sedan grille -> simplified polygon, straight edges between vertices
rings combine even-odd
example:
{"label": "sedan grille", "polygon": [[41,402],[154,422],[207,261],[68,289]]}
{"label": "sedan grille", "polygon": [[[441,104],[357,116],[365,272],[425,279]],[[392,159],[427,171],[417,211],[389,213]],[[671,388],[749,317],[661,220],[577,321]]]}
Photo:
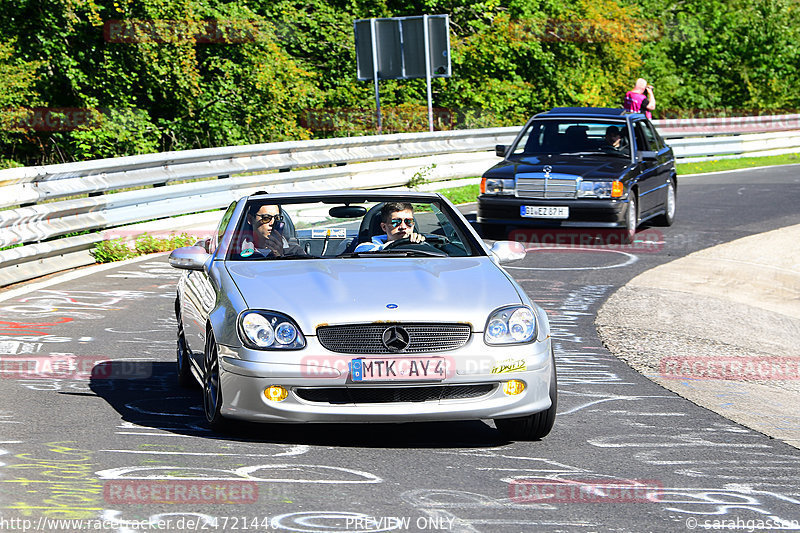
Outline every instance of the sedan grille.
{"label": "sedan grille", "polygon": [[543,199],[571,199],[577,197],[577,181],[574,176],[558,175],[550,175],[550,177],[545,179],[542,174],[537,177],[524,177],[518,176],[516,182],[516,196],[521,197]]}
{"label": "sedan grille", "polygon": [[327,326],[317,328],[317,336],[323,347],[334,352],[353,354],[384,354],[397,352],[386,347],[383,341],[384,331],[393,326],[399,326],[408,333],[409,341],[407,347],[401,353],[423,353],[438,352],[456,349],[466,344],[470,338],[471,328],[468,324],[383,324],[362,324]]}
{"label": "sedan grille", "polygon": [[310,402],[334,404],[361,404],[407,402],[419,402],[476,398],[488,394],[494,390],[495,384],[481,384],[479,385],[433,386],[399,387],[362,387],[310,388],[303,388],[295,389],[296,395],[302,399]]}

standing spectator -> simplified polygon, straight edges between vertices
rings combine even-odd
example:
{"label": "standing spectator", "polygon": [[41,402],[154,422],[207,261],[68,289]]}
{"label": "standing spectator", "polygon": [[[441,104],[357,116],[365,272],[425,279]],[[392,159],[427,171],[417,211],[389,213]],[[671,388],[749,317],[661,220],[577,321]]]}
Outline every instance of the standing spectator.
{"label": "standing spectator", "polygon": [[651,111],[655,110],[656,104],[652,85],[648,85],[645,79],[639,78],[636,82],[634,88],[626,93],[623,105],[626,110],[634,112],[644,112],[648,119],[652,119]]}

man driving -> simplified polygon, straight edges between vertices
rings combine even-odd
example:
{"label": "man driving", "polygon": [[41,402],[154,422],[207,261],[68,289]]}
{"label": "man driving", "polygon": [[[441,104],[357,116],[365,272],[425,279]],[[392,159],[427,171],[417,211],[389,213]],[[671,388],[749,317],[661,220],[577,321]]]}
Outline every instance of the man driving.
{"label": "man driving", "polygon": [[611,125],[606,130],[604,144],[599,148],[606,153],[621,153],[626,150],[627,146],[623,138],[622,133],[617,126]]}
{"label": "man driving", "polygon": [[385,234],[374,236],[370,242],[361,243],[355,248],[354,253],[382,250],[391,243],[403,239],[409,239],[411,243],[419,243],[425,240],[424,235],[415,232],[414,227],[415,223],[414,218],[413,206],[407,202],[390,202],[385,204],[381,209],[381,221],[380,225]]}

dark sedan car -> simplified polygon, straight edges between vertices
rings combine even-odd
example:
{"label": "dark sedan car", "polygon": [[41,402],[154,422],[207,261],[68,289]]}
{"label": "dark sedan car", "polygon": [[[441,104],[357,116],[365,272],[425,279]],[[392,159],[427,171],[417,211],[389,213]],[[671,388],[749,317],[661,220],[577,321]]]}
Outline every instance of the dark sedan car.
{"label": "dark sedan car", "polygon": [[477,218],[484,236],[495,237],[512,228],[534,227],[583,228],[607,228],[617,232],[624,243],[632,241],[638,225],[645,221],[667,226],[672,224],[675,216],[677,180],[673,153],[644,115],[611,108],[555,108],[531,118],[510,147],[498,145],[495,152],[504,159],[483,175]]}

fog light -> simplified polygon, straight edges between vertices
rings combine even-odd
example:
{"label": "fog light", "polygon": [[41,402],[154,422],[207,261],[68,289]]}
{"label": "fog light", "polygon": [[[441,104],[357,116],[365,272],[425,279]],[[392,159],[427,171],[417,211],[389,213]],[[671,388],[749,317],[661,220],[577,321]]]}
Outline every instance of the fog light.
{"label": "fog light", "polygon": [[270,386],[263,391],[268,400],[279,402],[285,400],[288,396],[288,390],[281,386]]}
{"label": "fog light", "polygon": [[511,380],[504,383],[503,386],[503,390],[505,394],[510,396],[517,395],[523,392],[525,388],[524,382],[517,380]]}

